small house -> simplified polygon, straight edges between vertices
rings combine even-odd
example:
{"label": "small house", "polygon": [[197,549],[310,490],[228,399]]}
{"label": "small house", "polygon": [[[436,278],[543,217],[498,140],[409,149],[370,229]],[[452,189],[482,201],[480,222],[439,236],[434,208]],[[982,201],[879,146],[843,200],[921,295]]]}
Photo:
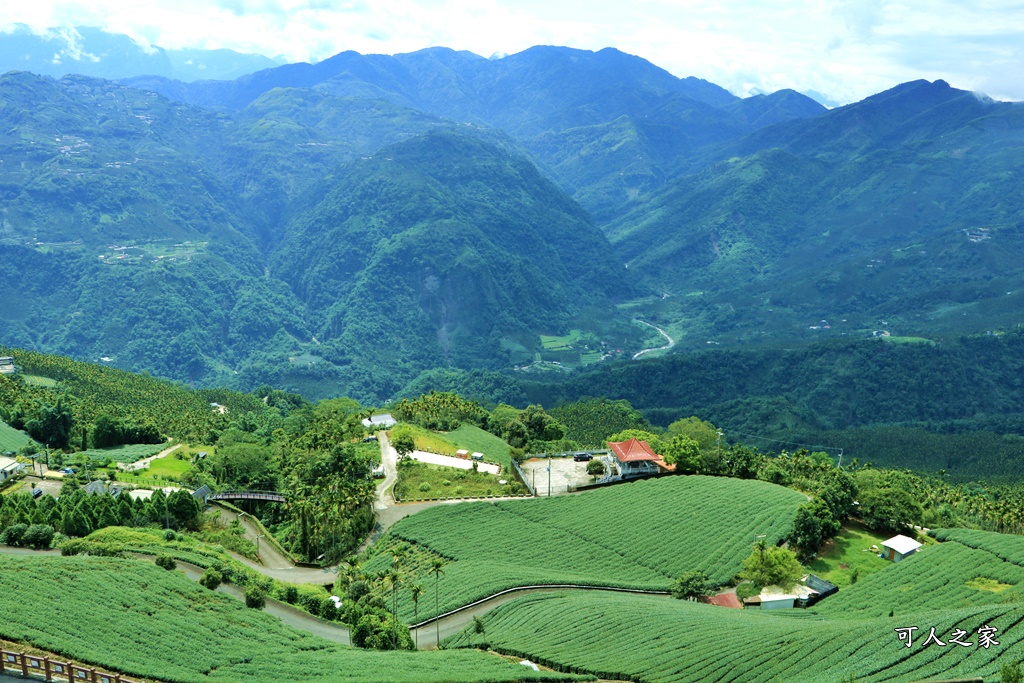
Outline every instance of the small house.
{"label": "small house", "polygon": [[469,459],[469,451],[466,449],[460,449],[456,451],[456,457],[463,459]]}
{"label": "small house", "polygon": [[0,357],[0,374],[15,374],[16,370],[13,357]]}
{"label": "small house", "polygon": [[662,457],[654,453],[647,442],[633,438],[628,441],[622,442],[609,442],[609,447],[619,462],[619,469],[623,479],[656,474],[659,472],[658,461],[663,461]]}
{"label": "small house", "polygon": [[362,420],[362,425],[368,429],[388,429],[398,423],[397,422],[392,415],[387,413],[385,414],[374,415],[369,418]]}
{"label": "small house", "polygon": [[883,552],[882,555],[891,561],[898,562],[917,551],[923,545],[915,540],[903,535],[897,535],[887,540],[882,543]]}
{"label": "small house", "polygon": [[25,465],[16,461],[15,459],[3,456],[0,456],[0,482],[6,481],[8,479],[23,471],[25,467]]}

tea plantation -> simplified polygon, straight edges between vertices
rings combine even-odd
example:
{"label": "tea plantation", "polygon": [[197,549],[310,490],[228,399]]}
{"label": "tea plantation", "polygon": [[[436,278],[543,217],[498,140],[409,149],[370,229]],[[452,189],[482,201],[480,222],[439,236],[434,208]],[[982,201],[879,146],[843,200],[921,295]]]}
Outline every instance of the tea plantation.
{"label": "tea plantation", "polygon": [[[745,681],[778,680],[795,681],[902,681],[998,675],[1003,662],[1018,662],[1024,654],[1024,538],[976,530],[937,530],[936,536],[946,542],[924,548],[915,555],[870,576],[807,610],[735,610],[650,596],[586,593],[528,596],[500,606],[483,618],[482,633],[472,628],[447,640],[447,646],[484,646],[516,656],[527,655],[565,670],[591,673],[604,678],[627,678],[658,683],[716,680]],[[895,629],[915,626],[910,647],[900,640]],[[979,631],[991,627],[994,641],[984,648]],[[937,642],[927,642],[934,626]]]}
{"label": "tea plantation", "polygon": [[[369,572],[388,568],[393,562],[393,551],[407,544],[406,554],[421,555],[424,551],[445,560],[440,578],[428,574],[429,564],[422,562],[413,568],[417,581],[428,588],[417,615],[421,619],[448,611],[508,588],[542,584],[574,584],[667,590],[674,579],[685,571],[704,570],[714,582],[724,583],[738,573],[755,540],[762,534],[770,544],[788,535],[797,507],[807,499],[800,493],[761,481],[716,477],[688,476],[639,481],[572,496],[434,507],[402,520],[391,529],[391,538],[377,547],[377,555],[364,566]],[[407,590],[400,592],[401,617],[413,620],[413,606]],[[435,581],[439,582],[439,596],[434,595]]]}
{"label": "tea plantation", "polygon": [[346,648],[285,626],[275,617],[245,607],[242,602],[205,589],[176,571],[166,571],[146,562],[113,558],[21,556],[0,556],[0,638],[23,643],[121,673],[177,683],[222,681],[271,682],[305,681],[378,683],[383,680],[400,682],[569,680],[572,676],[540,673],[488,654],[473,651],[381,652]]}

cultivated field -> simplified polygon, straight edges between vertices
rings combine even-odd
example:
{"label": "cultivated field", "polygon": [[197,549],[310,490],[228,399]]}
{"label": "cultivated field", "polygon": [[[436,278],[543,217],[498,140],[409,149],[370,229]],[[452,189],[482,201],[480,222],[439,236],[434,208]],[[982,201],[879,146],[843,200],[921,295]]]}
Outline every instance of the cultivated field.
{"label": "cultivated field", "polygon": [[[445,641],[446,647],[479,646],[605,678],[625,678],[653,683],[748,682],[782,680],[792,683],[847,680],[851,674],[857,682],[906,681],[975,676],[996,680],[1001,662],[1019,660],[1024,654],[1024,629],[1014,628],[1024,617],[1024,606],[1010,605],[914,613],[903,618],[853,618],[837,615],[827,619],[802,610],[767,611],[730,609],[657,597],[580,592],[522,597],[483,616],[483,634],[472,628]],[[977,629],[986,625],[996,628],[998,645],[979,647]],[[893,628],[918,626],[911,648],[900,642]],[[954,627],[967,631],[963,641],[975,644],[966,648],[947,641]],[[932,626],[945,645],[923,645]]]}
{"label": "cultivated field", "polygon": [[[798,505],[807,499],[800,493],[761,481],[697,476],[679,476],[624,484],[575,496],[492,503],[471,503],[431,508],[400,521],[366,567],[369,572],[385,568],[392,563],[391,548],[404,541],[446,560],[440,580],[439,607],[441,613],[511,587],[541,584],[579,584],[665,590],[684,571],[703,570],[716,582],[724,583],[741,570],[741,563],[760,534],[771,544],[788,534]],[[434,594],[435,577],[420,569],[411,578],[427,587],[426,600],[420,599],[419,618],[436,614]],[[402,618],[413,619],[413,607],[406,589],[400,593]]]}
{"label": "cultivated field", "polygon": [[239,600],[209,591],[174,570],[169,572],[148,563],[114,558],[19,556],[0,556],[0,638],[20,642],[114,671],[177,683],[224,681],[265,681],[380,682],[567,680],[567,675],[538,673],[491,655],[472,651],[391,653],[345,648],[283,625],[277,618],[245,607]]}
{"label": "cultivated field", "polygon": [[4,422],[0,420],[0,453],[11,451],[17,451],[32,440],[23,432],[15,429]]}
{"label": "cultivated field", "polygon": [[74,457],[87,456],[94,462],[102,463],[108,461],[126,463],[130,463],[157,454],[169,446],[166,442],[158,444],[132,444],[100,449],[91,449],[78,453]]}
{"label": "cultivated field", "polygon": [[[904,681],[975,676],[997,677],[1002,662],[1015,662],[1024,655],[1024,537],[957,529],[935,532],[945,542],[926,547],[913,556],[870,575],[808,610],[732,610],[699,604],[641,596],[573,593],[524,597],[500,607],[484,617],[484,634],[465,632],[448,640],[448,646],[480,645],[609,678],[625,677],[657,683],[715,680],[745,681],[782,680],[798,682],[823,680]],[[995,643],[982,648],[979,629],[992,626]],[[909,646],[899,640],[895,628],[916,627]],[[965,633],[957,639],[971,646],[964,646],[950,640],[957,628]],[[940,643],[926,644],[933,626]]]}

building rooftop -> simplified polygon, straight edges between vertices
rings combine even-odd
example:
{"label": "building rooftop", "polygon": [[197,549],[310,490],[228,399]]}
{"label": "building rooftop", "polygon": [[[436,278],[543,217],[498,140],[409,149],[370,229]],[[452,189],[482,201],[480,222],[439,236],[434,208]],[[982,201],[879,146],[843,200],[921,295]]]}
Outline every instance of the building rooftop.
{"label": "building rooftop", "polygon": [[897,535],[881,543],[883,546],[890,548],[903,555],[913,552],[922,547],[922,544],[911,538],[901,535]]}
{"label": "building rooftop", "polygon": [[661,460],[661,456],[654,453],[647,442],[638,440],[634,437],[628,441],[622,442],[609,442],[609,447],[621,463],[643,461],[656,461]]}

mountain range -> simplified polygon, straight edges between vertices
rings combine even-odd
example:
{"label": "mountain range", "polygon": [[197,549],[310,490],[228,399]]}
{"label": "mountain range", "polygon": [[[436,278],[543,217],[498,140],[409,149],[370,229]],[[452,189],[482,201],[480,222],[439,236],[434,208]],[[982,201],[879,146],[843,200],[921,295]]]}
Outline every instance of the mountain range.
{"label": "mountain range", "polygon": [[832,110],[792,90],[742,99],[702,79],[676,77],[645,60],[611,49],[593,52],[541,45],[497,60],[437,47],[392,57],[345,52],[316,64],[293,64],[259,70],[229,81],[185,81],[158,71],[113,82],[78,75],[55,79],[19,71],[0,77],[0,342],[69,354],[196,383],[251,387],[268,382],[318,396],[345,394],[373,402],[388,398],[430,368],[561,370],[630,356],[665,341],[634,317],[662,328],[683,349],[805,343],[835,336],[932,336],[1016,325],[1024,300],[1020,194],[1022,107],[923,80]]}

